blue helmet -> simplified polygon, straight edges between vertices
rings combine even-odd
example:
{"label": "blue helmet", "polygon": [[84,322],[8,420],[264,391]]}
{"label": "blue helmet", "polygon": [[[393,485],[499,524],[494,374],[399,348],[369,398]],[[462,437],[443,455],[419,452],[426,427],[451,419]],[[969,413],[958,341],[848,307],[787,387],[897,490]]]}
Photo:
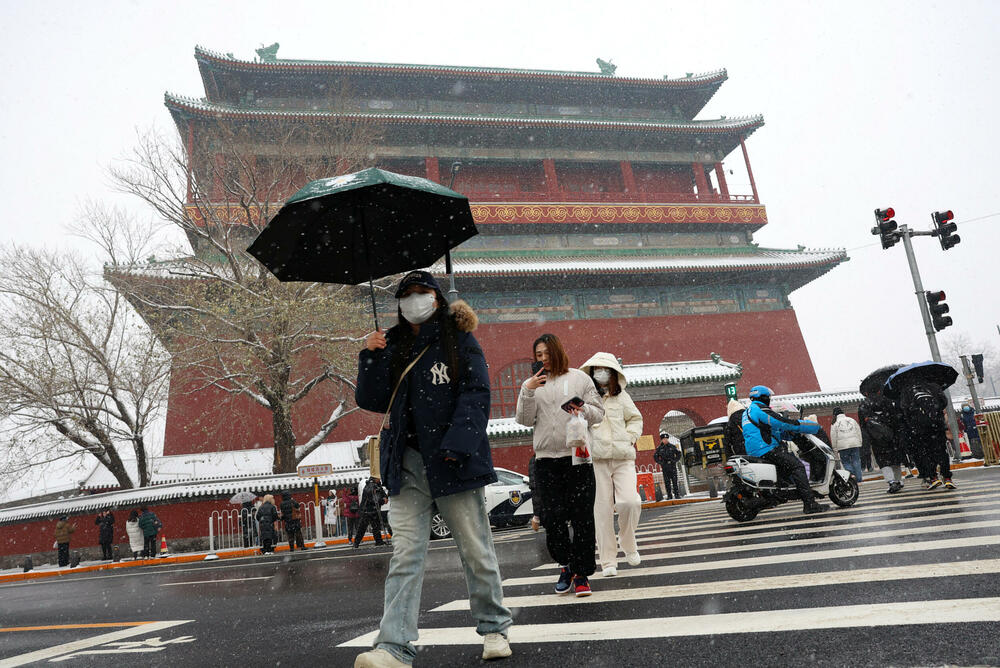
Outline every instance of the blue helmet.
{"label": "blue helmet", "polygon": [[769,405],[773,393],[771,389],[762,385],[751,387],[748,397],[753,401],[759,402],[765,405]]}

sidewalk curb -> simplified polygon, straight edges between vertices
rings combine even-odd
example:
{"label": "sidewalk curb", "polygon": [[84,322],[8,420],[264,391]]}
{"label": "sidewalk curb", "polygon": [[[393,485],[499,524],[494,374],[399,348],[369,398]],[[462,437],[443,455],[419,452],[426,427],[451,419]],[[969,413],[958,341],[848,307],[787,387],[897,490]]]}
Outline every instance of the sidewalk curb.
{"label": "sidewalk curb", "polygon": [[[213,552],[202,552],[175,555],[146,559],[97,564],[72,568],[59,568],[51,570],[33,572],[5,574],[0,574],[0,584],[55,577],[69,576],[82,573],[166,564],[180,564],[204,561]],[[214,552],[219,559],[227,559],[259,555],[260,548],[238,548]],[[350,544],[347,538],[325,540],[326,546]],[[289,552],[288,545],[281,545],[274,548],[274,552]],[[307,548],[314,549],[315,541],[305,543]],[[362,542],[373,542],[374,538],[366,536]]]}

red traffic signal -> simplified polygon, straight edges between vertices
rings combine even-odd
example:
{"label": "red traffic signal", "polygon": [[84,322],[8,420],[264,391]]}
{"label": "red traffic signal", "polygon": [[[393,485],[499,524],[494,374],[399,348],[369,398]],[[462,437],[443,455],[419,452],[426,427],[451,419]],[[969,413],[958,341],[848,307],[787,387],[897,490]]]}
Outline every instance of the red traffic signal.
{"label": "red traffic signal", "polygon": [[928,307],[928,311],[935,331],[941,331],[954,323],[952,317],[945,315],[950,311],[950,307],[944,302],[947,294],[943,291],[926,291],[925,298]]}
{"label": "red traffic signal", "polygon": [[880,236],[882,248],[887,249],[898,243],[900,237],[896,232],[898,226],[895,220],[891,219],[896,215],[892,206],[884,209],[876,209],[874,212],[877,225],[871,229],[872,235]]}
{"label": "red traffic signal", "polygon": [[940,212],[933,212],[932,217],[935,227],[934,233],[939,239],[940,244],[943,250],[947,250],[960,243],[961,239],[955,232],[957,231],[957,224],[951,221],[955,218],[952,210]]}

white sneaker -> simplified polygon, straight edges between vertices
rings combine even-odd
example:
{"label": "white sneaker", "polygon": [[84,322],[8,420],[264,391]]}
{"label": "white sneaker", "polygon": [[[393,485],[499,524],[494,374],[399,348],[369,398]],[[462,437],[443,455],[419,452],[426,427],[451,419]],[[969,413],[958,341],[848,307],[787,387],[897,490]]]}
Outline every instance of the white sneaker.
{"label": "white sneaker", "polygon": [[354,663],[354,668],[408,668],[412,665],[399,660],[389,652],[383,649],[373,649],[357,656]]}
{"label": "white sneaker", "polygon": [[626,554],[626,559],[629,565],[634,566],[638,566],[641,562],[641,558],[639,552],[635,552]]}
{"label": "white sneaker", "polygon": [[602,574],[603,577],[614,577],[618,575],[617,568],[613,566],[610,566],[603,569]]}
{"label": "white sneaker", "polygon": [[484,636],[482,659],[486,660],[509,657],[512,653],[508,639],[502,633],[489,633]]}

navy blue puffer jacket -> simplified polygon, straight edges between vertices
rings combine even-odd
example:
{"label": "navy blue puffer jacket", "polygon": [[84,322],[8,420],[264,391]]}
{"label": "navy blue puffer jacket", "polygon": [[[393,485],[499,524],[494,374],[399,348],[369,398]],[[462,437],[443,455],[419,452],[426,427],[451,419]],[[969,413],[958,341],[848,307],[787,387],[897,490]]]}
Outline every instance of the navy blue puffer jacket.
{"label": "navy blue puffer jacket", "polygon": [[[432,497],[436,498],[485,486],[497,480],[486,433],[491,400],[487,365],[481,348],[471,332],[479,322],[469,304],[457,300],[450,308],[449,317],[453,318],[458,330],[457,340],[459,369],[448,369],[449,361],[440,340],[440,324],[433,320],[422,324],[412,346],[409,362],[429,345],[428,350],[404,377],[391,407],[387,428],[380,435],[380,469],[382,481],[392,497],[400,492],[402,459],[406,444],[407,407],[411,407],[413,423]],[[403,322],[386,332],[387,347],[377,351],[362,350],[359,355],[358,381],[355,396],[358,407],[378,413],[386,413],[392,392],[391,375],[391,357],[402,333],[401,327],[410,327]]]}

